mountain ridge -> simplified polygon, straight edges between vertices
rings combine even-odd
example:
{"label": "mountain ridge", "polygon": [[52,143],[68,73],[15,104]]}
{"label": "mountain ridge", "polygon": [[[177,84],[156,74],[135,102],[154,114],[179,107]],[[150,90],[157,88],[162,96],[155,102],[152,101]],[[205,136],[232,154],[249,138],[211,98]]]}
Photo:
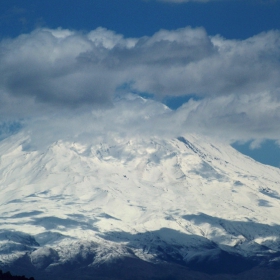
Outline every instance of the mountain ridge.
{"label": "mountain ridge", "polygon": [[19,260],[24,259],[35,272],[46,273],[58,270],[56,277],[60,277],[64,267],[72,262],[77,269],[94,267],[128,258],[155,264],[169,264],[187,267],[206,273],[241,273],[259,265],[278,268],[280,263],[280,218],[278,214],[280,206],[280,170],[269,166],[265,166],[239,153],[229,146],[198,135],[185,135],[175,138],[163,138],[153,137],[124,139],[116,138],[107,143],[73,142],[57,141],[44,150],[37,150],[30,147],[28,134],[18,133],[0,141],[0,174],[0,210],[1,214],[0,235],[0,267],[19,267]]}

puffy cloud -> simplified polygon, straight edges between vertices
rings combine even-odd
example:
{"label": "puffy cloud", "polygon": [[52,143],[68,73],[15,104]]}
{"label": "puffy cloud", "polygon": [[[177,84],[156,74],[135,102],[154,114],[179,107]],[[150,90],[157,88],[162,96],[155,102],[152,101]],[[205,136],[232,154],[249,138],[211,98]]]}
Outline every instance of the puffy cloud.
{"label": "puffy cloud", "polygon": [[0,66],[2,90],[15,97],[31,97],[40,102],[71,105],[90,102],[95,103],[105,103],[110,101],[109,92],[114,92],[114,84],[113,80],[118,79],[116,72],[112,75],[98,63],[91,63],[90,66],[78,59],[80,55],[96,49],[101,53],[102,47],[95,47],[94,43],[85,36],[65,30],[38,30],[28,35],[23,35],[14,40],[7,40],[2,42],[1,47],[1,66]]}
{"label": "puffy cloud", "polygon": [[[228,40],[219,36],[209,37],[204,29],[188,27],[172,31],[161,30],[150,37],[128,38],[109,30],[99,28],[88,33],[59,29],[55,30],[39,29],[29,34],[22,35],[14,39],[4,40],[0,43],[0,115],[2,119],[24,118],[35,116],[48,116],[45,120],[50,120],[59,127],[58,131],[64,131],[63,124],[68,120],[74,122],[69,126],[76,127],[76,118],[85,124],[89,113],[96,132],[100,128],[110,131],[141,133],[152,131],[159,134],[177,134],[181,131],[197,131],[222,137],[229,141],[241,139],[260,139],[265,138],[278,139],[280,102],[280,31],[272,31],[259,34],[245,40]],[[196,101],[190,101],[176,111],[167,110],[163,114],[155,101],[149,101],[140,106],[127,101],[116,102],[116,95],[126,95],[129,91],[151,93],[160,101],[166,96],[195,95],[201,98]],[[95,120],[91,116],[94,110]]]}
{"label": "puffy cloud", "polygon": [[218,36],[212,37],[208,36],[202,28],[186,28],[173,31],[162,30],[152,36],[133,39],[121,36],[105,29],[100,28],[87,34],[65,30],[56,30],[40,29],[26,35],[22,35],[15,39],[2,41],[0,47],[0,57],[1,61],[0,72],[1,91],[13,97],[28,97],[38,102],[58,104],[62,103],[71,106],[76,106],[80,104],[109,104],[117,88],[125,84],[130,84],[131,88],[136,91],[152,93],[158,96],[196,94],[203,96],[215,95],[242,94],[267,90],[274,91],[278,89],[280,84],[279,78],[280,70],[280,34],[277,30],[261,34],[243,41],[227,40]]}

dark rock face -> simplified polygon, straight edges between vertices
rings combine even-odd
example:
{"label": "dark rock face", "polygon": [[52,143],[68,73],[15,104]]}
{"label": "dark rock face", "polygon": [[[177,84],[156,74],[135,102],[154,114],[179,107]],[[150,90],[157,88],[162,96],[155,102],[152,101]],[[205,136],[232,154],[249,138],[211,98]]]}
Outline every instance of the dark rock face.
{"label": "dark rock face", "polygon": [[[224,248],[202,236],[189,235],[167,228],[163,228],[158,231],[132,234],[127,232],[110,232],[102,235],[105,244],[92,242],[72,241],[59,246],[53,246],[39,245],[33,237],[19,232],[12,232],[2,233],[2,242],[7,241],[3,247],[4,252],[14,253],[17,257],[11,262],[5,264],[0,262],[0,270],[9,271],[14,275],[24,275],[40,280],[74,280],[101,279],[124,280],[128,279],[153,280],[215,279],[280,279],[280,253],[248,241],[248,246],[252,246],[252,253],[249,249],[246,257],[239,244],[231,248],[224,246]],[[245,227],[256,226],[255,224],[230,222],[219,219],[219,223],[225,228],[230,228],[232,233],[235,228],[240,226]],[[166,235],[172,236],[174,240],[193,241],[184,246],[173,242],[168,243],[161,237]],[[205,219],[216,222],[214,218],[204,215],[191,216],[191,218],[201,220]],[[146,256],[154,256],[149,262],[144,260]],[[19,255],[17,249],[22,248]],[[143,255],[138,255],[139,250]],[[270,274],[269,278],[264,275]],[[268,225],[264,228],[270,229]],[[262,228],[260,224],[257,228]]]}
{"label": "dark rock face", "polygon": [[[198,247],[185,247],[169,244],[159,238],[153,238],[150,244],[151,236],[160,236],[164,233],[180,239],[184,238],[181,233],[166,229],[162,229],[158,232],[143,233],[135,236],[135,243],[129,233],[118,234],[119,242],[128,239],[132,241],[126,245],[104,249],[101,245],[93,242],[83,243],[79,241],[67,246],[67,259],[58,249],[47,246],[39,246],[32,241],[28,252],[24,253],[11,263],[0,266],[3,271],[10,271],[14,275],[24,275],[40,280],[85,280],[89,279],[104,280],[155,280],[216,279],[234,280],[241,279],[280,279],[280,264],[279,259],[280,253],[271,253],[264,247],[259,255],[254,254],[246,257],[234,251],[230,252],[222,249],[216,244],[202,237],[186,236],[195,240]],[[151,263],[136,256],[135,251],[141,249],[155,256]],[[22,236],[18,233],[13,235],[14,241],[30,243],[31,237],[25,236],[18,241],[17,235]],[[104,237],[107,241],[115,240],[117,234],[113,232]],[[116,250],[120,250],[118,257],[106,258]],[[103,259],[97,254],[102,250]],[[27,278],[3,278],[7,279],[29,279]],[[5,277],[11,277],[8,273]]]}
{"label": "dark rock face", "polygon": [[[51,265],[46,267],[46,260],[42,258],[42,265],[38,265],[38,262],[32,264],[32,256],[27,254],[16,261],[8,267],[5,267],[5,271],[9,270],[16,275],[26,275],[29,277],[34,276],[35,279],[44,280],[77,280],[75,279],[84,280],[90,279],[101,280],[129,280],[133,279],[138,280],[192,280],[196,279],[215,280],[238,280],[253,279],[260,280],[265,279],[280,280],[280,268],[273,268],[266,265],[261,266],[257,265],[257,261],[243,258],[236,255],[232,255],[222,251],[214,257],[207,257],[204,259],[193,259],[191,263],[183,264],[172,262],[164,262],[152,263],[144,261],[136,257],[127,257],[113,260],[113,261],[93,265],[88,261],[93,259],[95,255],[89,255],[85,258],[77,257],[77,259],[58,265]],[[0,278],[1,279],[22,279],[24,280],[29,278]],[[55,252],[48,252],[51,257],[56,256]]]}
{"label": "dark rock face", "polygon": [[57,253],[54,249],[46,247],[42,247],[44,248],[40,248],[36,251],[30,255],[33,266],[39,269],[44,269],[54,262],[59,258]]}

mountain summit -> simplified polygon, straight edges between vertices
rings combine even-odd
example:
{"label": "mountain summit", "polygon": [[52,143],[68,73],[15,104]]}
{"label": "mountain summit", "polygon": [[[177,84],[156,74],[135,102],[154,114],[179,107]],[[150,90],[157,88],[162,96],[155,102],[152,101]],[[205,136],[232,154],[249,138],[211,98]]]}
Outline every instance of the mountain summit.
{"label": "mountain summit", "polygon": [[0,267],[17,273],[34,276],[40,279],[120,279],[218,279],[222,273],[236,275],[251,270],[255,267],[266,269],[280,267],[280,169],[263,165],[239,153],[230,146],[192,134],[171,138],[150,137],[125,139],[117,138],[112,142],[88,143],[57,141],[42,150],[31,149],[28,145],[28,134],[21,132],[0,141]]}

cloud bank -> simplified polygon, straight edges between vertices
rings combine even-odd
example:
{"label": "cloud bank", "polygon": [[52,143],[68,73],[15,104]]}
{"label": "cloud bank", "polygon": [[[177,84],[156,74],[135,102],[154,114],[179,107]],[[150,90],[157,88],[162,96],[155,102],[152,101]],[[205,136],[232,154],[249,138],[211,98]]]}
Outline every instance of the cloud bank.
{"label": "cloud bank", "polygon": [[[35,117],[46,120],[44,126],[52,118],[51,124],[59,124],[61,119],[74,121],[70,126],[74,127],[77,119],[86,120],[89,113],[94,129],[107,127],[107,131],[131,131],[145,133],[149,131],[160,134],[177,134],[181,131],[199,132],[223,138],[227,141],[250,139],[275,139],[279,141],[280,115],[280,32],[276,30],[259,34],[245,40],[228,40],[219,36],[209,36],[203,28],[193,28],[188,27],[177,30],[161,30],[150,37],[128,38],[107,29],[99,28],[88,33],[59,29],[38,29],[29,34],[25,34],[13,39],[3,40],[0,44],[0,116],[2,121],[21,118],[25,122]],[[191,100],[176,111],[159,109],[160,103],[166,96],[185,96],[188,95],[197,96],[197,100]],[[135,101],[138,105],[131,106],[131,102],[126,99],[131,92],[153,94],[157,101]],[[98,111],[99,117],[95,119]]]}

